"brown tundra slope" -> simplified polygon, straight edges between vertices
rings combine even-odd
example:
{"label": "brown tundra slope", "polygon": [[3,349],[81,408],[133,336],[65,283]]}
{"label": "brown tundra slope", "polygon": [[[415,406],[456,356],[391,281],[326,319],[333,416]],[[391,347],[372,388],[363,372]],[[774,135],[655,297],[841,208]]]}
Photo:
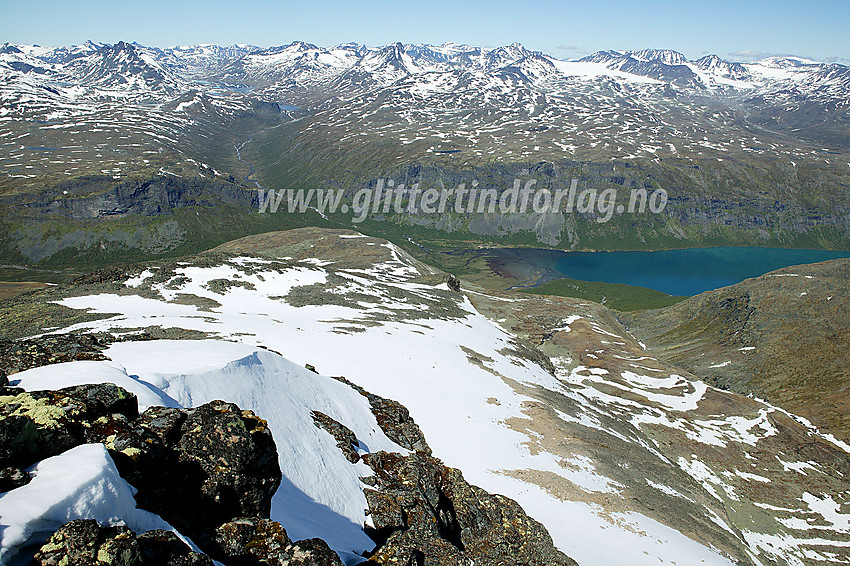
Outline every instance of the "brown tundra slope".
{"label": "brown tundra slope", "polygon": [[624,315],[624,322],[635,338],[643,342],[649,352],[678,366],[721,388],[765,399],[809,420],[823,430],[832,433],[843,441],[850,441],[850,259],[839,259],[820,263],[788,267],[724,288],[704,293],[664,309]]}

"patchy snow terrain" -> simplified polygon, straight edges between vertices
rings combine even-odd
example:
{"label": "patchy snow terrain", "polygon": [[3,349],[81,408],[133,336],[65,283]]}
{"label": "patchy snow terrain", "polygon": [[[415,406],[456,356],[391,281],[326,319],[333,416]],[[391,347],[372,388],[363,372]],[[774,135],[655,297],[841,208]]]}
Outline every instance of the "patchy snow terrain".
{"label": "patchy snow terrain", "polygon": [[[112,381],[138,394],[142,405],[196,406],[217,398],[233,402],[267,419],[276,441],[285,480],[273,502],[272,514],[295,539],[319,536],[351,563],[371,545],[361,528],[368,520],[360,477],[370,472],[363,464],[350,464],[336,448],[332,438],[313,424],[310,411],[319,410],[355,431],[362,451],[404,451],[381,432],[365,398],[342,382],[323,376],[343,376],[369,391],[404,404],[423,431],[436,456],[462,471],[469,483],[512,498],[548,529],[558,547],[583,565],[632,564],[813,564],[846,562],[850,536],[846,450],[770,404],[715,389],[648,356],[603,307],[574,301],[481,292],[454,293],[430,270],[387,242],[343,232],[304,233],[298,254],[285,252],[285,247],[258,249],[251,238],[229,245],[230,257],[150,266],[97,293],[57,298],[58,305],[102,316],[64,328],[60,332],[91,330],[130,335],[146,329],[191,331],[205,340],[117,341],[104,352],[111,362],[76,362],[33,369],[11,377],[28,390],[92,381]],[[313,363],[322,376],[303,368]]]}

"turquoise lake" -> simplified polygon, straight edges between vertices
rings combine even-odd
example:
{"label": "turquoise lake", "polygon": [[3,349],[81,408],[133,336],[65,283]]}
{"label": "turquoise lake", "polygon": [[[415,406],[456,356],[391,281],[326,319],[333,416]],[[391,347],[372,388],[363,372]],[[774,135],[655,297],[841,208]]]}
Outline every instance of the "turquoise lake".
{"label": "turquoise lake", "polygon": [[619,283],[650,288],[673,295],[692,295],[733,284],[787,266],[850,257],[850,251],[836,251],[743,247],[718,247],[640,252],[567,252],[555,250],[494,250],[493,258],[500,269],[513,272],[511,263],[515,262],[539,276],[537,284],[560,277],[567,277],[580,280]]}

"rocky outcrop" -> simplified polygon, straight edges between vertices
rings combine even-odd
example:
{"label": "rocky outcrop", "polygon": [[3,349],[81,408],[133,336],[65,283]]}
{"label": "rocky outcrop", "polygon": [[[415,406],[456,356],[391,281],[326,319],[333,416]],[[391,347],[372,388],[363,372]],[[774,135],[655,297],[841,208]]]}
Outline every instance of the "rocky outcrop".
{"label": "rocky outcrop", "polygon": [[138,490],[136,497],[139,507],[157,513],[182,532],[203,544],[213,538],[216,527],[239,517],[268,517],[272,498],[282,478],[273,439],[265,421],[233,404],[216,401],[191,409],[153,407],[139,415],[136,397],[112,383],[71,387],[55,391],[24,391],[7,388],[7,395],[0,397],[0,488],[13,489],[30,481],[24,470],[38,461],[85,443],[101,442],[107,447],[121,475]]}
{"label": "rocky outcrop", "polygon": [[[222,208],[245,215],[258,209],[258,192],[239,184],[230,176],[226,181],[194,176],[184,177],[160,174],[146,178],[118,182],[110,176],[82,176],[12,197],[0,196],[0,206],[7,211],[14,211],[4,217],[8,227],[1,236],[6,261],[29,262],[56,261],[56,256],[73,257],[91,267],[123,262],[130,251],[133,257],[159,257],[198,236],[197,227],[172,215],[176,210],[197,209],[206,211]],[[214,237],[207,241],[210,247],[220,243],[221,239]],[[124,220],[119,227],[109,222],[117,218]],[[58,231],[51,228],[62,224],[65,229]]]}
{"label": "rocky outcrop", "polygon": [[481,566],[521,565],[534,566],[575,565],[573,561],[554,547],[550,535],[542,525],[526,515],[519,504],[508,498],[491,494],[466,482],[459,470],[449,468],[433,457],[420,453],[403,456],[392,453],[379,452],[363,456],[363,460],[375,473],[367,479],[371,489],[365,490],[374,529],[369,532],[378,545],[370,559],[381,564],[409,564],[442,566],[475,564]]}
{"label": "rocky outcrop", "polygon": [[343,378],[337,377],[368,398],[379,426],[388,437],[411,452],[407,455],[383,452],[359,455],[355,448],[361,445],[352,431],[323,413],[313,412],[314,423],[334,437],[338,446],[351,462],[362,461],[372,469],[373,475],[362,479],[372,525],[365,529],[377,546],[370,555],[370,561],[382,564],[399,564],[423,566],[465,566],[472,563],[481,566],[521,565],[526,566],[565,566],[576,564],[555,547],[549,534],[541,524],[527,516],[518,503],[506,497],[491,494],[466,482],[459,470],[447,467],[433,457],[422,433],[405,408],[396,402],[371,394]]}
{"label": "rocky outcrop", "polygon": [[[0,485],[4,491],[23,485],[30,477],[22,470],[37,461],[86,442],[105,443],[122,476],[138,489],[136,496],[139,507],[159,514],[222,563],[231,566],[342,566],[338,556],[320,539],[292,542],[281,525],[269,519],[271,499],[282,480],[275,446],[265,421],[231,403],[215,401],[190,410],[154,406],[139,415],[136,397],[112,384],[75,386],[57,391],[23,392],[0,398],[0,434],[2,438]],[[213,564],[209,556],[194,552],[170,531],[152,531],[137,535],[125,527],[100,526],[95,520],[76,520],[62,526],[40,549],[33,560],[37,565],[204,566]]]}
{"label": "rocky outcrop", "polygon": [[69,387],[61,389],[60,392],[76,400],[85,404],[85,416],[91,419],[106,415],[120,415],[130,419],[135,419],[138,415],[138,402],[136,397],[122,388],[110,383],[102,384],[89,384]]}
{"label": "rocky outcrop", "polygon": [[10,466],[0,470],[0,493],[3,493],[27,484],[31,478],[23,469],[14,466]]}
{"label": "rocky outcrop", "polygon": [[254,518],[243,518],[223,524],[217,528],[210,553],[218,560],[232,566],[342,566],[340,559],[321,539],[310,539],[294,542],[290,540],[284,528],[277,522],[266,519]]}
{"label": "rocky outcrop", "polygon": [[461,283],[459,279],[453,274],[449,274],[446,278],[446,283],[450,290],[457,292],[461,292]]}
{"label": "rocky outcrop", "polygon": [[359,461],[360,457],[357,451],[359,444],[355,434],[347,427],[336,421],[325,414],[318,411],[312,411],[313,422],[316,426],[324,430],[333,436],[337,443],[337,446],[351,463],[355,463]]}
{"label": "rocky outcrop", "polygon": [[100,526],[95,520],[75,520],[64,525],[54,533],[34,556],[34,563],[39,566],[212,566],[213,562],[208,556],[194,552],[172,532],[157,530],[137,535],[125,526]]}
{"label": "rocky outcrop", "polygon": [[[280,484],[281,476],[276,447],[266,422],[249,411],[242,411],[234,404],[214,401],[189,412],[181,428],[180,437],[174,448],[183,467],[203,470],[196,480],[200,479],[200,496],[196,501],[202,514],[213,522],[217,522],[217,518],[229,518],[233,515],[242,516],[269,516],[271,499]],[[193,512],[192,522],[198,521]]]}
{"label": "rocky outcrop", "polygon": [[214,400],[193,410],[151,407],[133,423],[115,422],[113,433],[103,439],[112,454],[120,473],[139,490],[136,498],[140,506],[158,514],[184,533],[203,544],[218,525],[239,517],[253,516],[268,517],[272,498],[280,483],[282,477],[273,440],[266,422],[249,411],[242,411],[236,405]]}
{"label": "rocky outcrop", "polygon": [[104,360],[108,359],[100,352],[108,345],[103,343],[99,337],[91,334],[71,334],[49,335],[27,340],[0,340],[0,370],[6,374],[10,374],[45,365],[80,360]]}
{"label": "rocky outcrop", "polygon": [[[105,444],[122,477],[135,487],[138,507],[157,513],[214,559],[228,566],[342,566],[338,556],[320,539],[292,542],[282,525],[269,519],[271,499],[282,481],[277,451],[265,420],[231,403],[216,400],[193,409],[151,407],[139,415],[136,397],[112,383],[70,387],[55,391],[24,391],[7,386],[0,402],[0,484],[8,490],[20,486],[30,478],[24,470],[38,461],[84,443],[97,442]],[[445,466],[432,455],[421,431],[404,406],[349,384],[367,398],[377,422],[387,436],[411,453],[365,453],[365,447],[351,430],[322,412],[313,411],[315,425],[330,433],[351,463],[364,462],[374,473],[363,480],[372,526],[365,528],[377,545],[369,561],[377,564],[454,565],[570,565],[574,563],[554,547],[546,528],[526,515],[517,503],[466,483],[460,471]],[[36,564],[149,565],[158,564],[187,566],[211,564],[209,557],[194,553],[173,534],[157,531],[137,535],[125,527],[101,526],[91,519],[68,523],[58,530],[36,555]]]}
{"label": "rocky outcrop", "polygon": [[[112,384],[78,386],[54,391],[40,391],[26,392],[16,388],[4,388],[4,395],[0,397],[0,469],[24,469],[45,458],[59,454],[75,446],[93,441],[106,421],[128,421],[138,416],[138,406],[135,396]],[[13,471],[8,473],[4,470],[3,477],[11,477],[17,474]]]}
{"label": "rocky outcrop", "polygon": [[432,453],[423,434],[411,417],[407,408],[395,401],[372,394],[343,377],[333,377],[348,385],[367,399],[379,425],[389,439],[405,449],[419,451],[429,454]]}

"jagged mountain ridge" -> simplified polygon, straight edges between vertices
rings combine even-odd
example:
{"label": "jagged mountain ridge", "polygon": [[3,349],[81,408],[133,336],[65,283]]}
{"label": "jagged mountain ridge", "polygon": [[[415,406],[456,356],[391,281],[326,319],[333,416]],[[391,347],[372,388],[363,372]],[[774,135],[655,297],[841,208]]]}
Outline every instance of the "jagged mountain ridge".
{"label": "jagged mountain ridge", "polygon": [[[411,84],[419,96],[392,109],[401,116],[415,117],[418,98],[437,110],[443,105],[438,96],[452,100],[448,107],[496,109],[493,103],[515,110],[532,110],[520,120],[568,127],[563,133],[567,135],[576,123],[567,99],[585,100],[602,118],[608,111],[615,120],[620,111],[629,111],[625,100],[616,100],[622,93],[650,111],[674,95],[686,109],[692,97],[710,97],[718,104],[746,107],[759,116],[770,110],[774,117],[765,116],[763,121],[783,127],[788,111],[805,107],[808,127],[837,119],[834,113],[846,113],[850,76],[846,65],[824,64],[793,58],[771,58],[748,64],[725,61],[712,54],[691,62],[680,53],[671,50],[601,51],[572,62],[560,61],[543,53],[530,51],[518,44],[490,49],[451,44],[441,46],[393,44],[379,49],[349,43],[329,49],[302,42],[264,49],[246,45],[152,48],[123,42],[112,46],[88,42],[84,46],[52,49],[7,44],[0,52],[0,68],[8,82],[3,95],[5,114],[37,116],[37,108],[17,107],[30,99],[66,100],[71,106],[87,100],[112,100],[121,105],[136,99],[165,102],[193,89],[232,97],[246,91],[263,100],[302,107],[310,113],[321,113],[324,108],[350,108],[353,95],[377,99],[392,93],[402,83]],[[667,125],[673,130],[673,140],[658,139],[660,131],[622,137],[623,141],[634,146],[634,156],[658,157],[660,150],[693,157],[700,141],[694,133],[683,133],[684,148],[666,148],[665,141],[675,142],[675,130],[687,125],[676,118]],[[466,75],[478,83],[474,95],[483,96],[483,105],[472,95],[454,89],[451,75]],[[738,148],[762,156],[760,145],[771,145],[756,138]],[[711,140],[704,148],[732,149],[727,142]],[[729,119],[707,123],[708,128],[730,128]],[[322,119],[337,128],[347,126],[326,115]],[[558,142],[560,148],[582,147],[565,141]],[[590,137],[583,141],[595,148],[599,142]],[[788,153],[788,149],[772,144],[772,149]],[[503,85],[506,73],[512,77],[509,86]],[[512,95],[512,91],[525,89],[526,95]],[[792,136],[789,122],[783,133]],[[449,129],[454,121],[450,119],[442,125]]]}
{"label": "jagged mountain ridge", "polygon": [[[403,76],[435,71],[447,71],[460,68],[470,71],[493,72],[512,66],[522,67],[522,61],[531,60],[548,67],[552,73],[567,76],[583,76],[578,67],[570,71],[558,64],[564,62],[543,53],[531,51],[517,43],[507,46],[488,49],[463,45],[393,44],[378,49],[351,43],[328,48],[297,41],[290,44],[265,49],[249,45],[218,46],[214,45],[180,46],[163,49],[121,42],[113,46],[88,42],[82,46],[62,47],[53,49],[6,44],[0,52],[4,67],[25,69],[27,65],[38,68],[40,63],[56,70],[70,64],[69,74],[87,82],[86,76],[94,72],[98,78],[109,69],[122,76],[151,73],[151,69],[134,62],[123,68],[116,68],[116,57],[123,55],[130,58],[147,56],[146,64],[163,74],[165,70],[183,78],[241,83],[260,88],[287,79],[297,82],[309,80],[311,76],[332,79],[356,67],[362,72],[371,74],[378,83],[386,84]],[[740,63],[723,60],[716,55],[707,55],[693,61],[673,50],[646,49],[639,51],[600,51],[574,61],[580,63],[596,63],[611,71],[622,71],[629,76],[649,78],[683,88],[702,89],[732,87],[745,91],[749,89],[777,89],[795,82],[800,93],[809,96],[824,89],[827,83],[836,90],[833,94],[838,97],[840,88],[846,88],[847,67],[838,63],[824,64],[799,58],[773,57],[752,63]],[[816,77],[822,82],[806,90],[805,83]],[[622,78],[622,74],[612,72],[611,76]],[[718,84],[716,78],[727,79]]]}
{"label": "jagged mountain ridge", "polygon": [[[299,107],[330,128],[348,131],[349,137],[361,135],[377,125],[371,113],[359,116],[352,109],[393,95],[401,86],[410,88],[412,96],[395,100],[389,108],[401,119],[389,132],[402,145],[411,144],[421,154],[439,150],[439,144],[410,143],[410,125],[428,125],[412,140],[445,138],[467,131],[477,123],[479,132],[500,129],[514,136],[520,123],[551,131],[536,142],[549,148],[543,159],[556,150],[571,156],[598,153],[616,158],[697,157],[706,153],[732,152],[751,157],[782,154],[799,159],[815,159],[800,135],[820,125],[844,137],[839,125],[846,110],[850,80],[848,67],[786,58],[772,58],[749,64],[727,62],[712,54],[692,62],[674,50],[602,51],[573,62],[561,61],[516,44],[491,50],[451,44],[442,46],[393,44],[378,50],[350,43],[329,49],[302,42],[265,49],[245,45],[150,48],[135,44],[100,45],[91,42],[79,47],[48,49],[39,47],[6,45],[0,54],[0,70],[8,82],[3,90],[4,115],[49,121],[65,115],[72,118],[75,105],[84,112],[87,101],[111,101],[120,106],[136,100],[165,103],[193,90],[236,99],[248,94],[261,100]],[[783,135],[797,138],[790,147],[778,144],[767,131],[748,132],[745,123],[749,114],[783,130]],[[489,140],[466,136],[467,151],[481,159],[505,143],[499,137]],[[729,110],[702,115],[700,127],[690,129],[687,115],[702,113],[694,98],[708,97]],[[66,113],[40,111],[39,104],[68,106]],[[466,125],[446,111],[466,109]],[[647,115],[623,123],[622,116],[636,110]],[[594,114],[594,127],[580,127],[579,120]],[[535,151],[525,146],[517,158],[535,158]],[[611,142],[611,128],[620,129],[617,149]],[[477,83],[474,90],[457,89],[458,83]],[[343,110],[355,120],[341,121],[336,115]],[[652,115],[660,117],[662,129],[654,128]],[[482,117],[468,112],[486,112]],[[593,131],[606,132],[607,139]]]}

